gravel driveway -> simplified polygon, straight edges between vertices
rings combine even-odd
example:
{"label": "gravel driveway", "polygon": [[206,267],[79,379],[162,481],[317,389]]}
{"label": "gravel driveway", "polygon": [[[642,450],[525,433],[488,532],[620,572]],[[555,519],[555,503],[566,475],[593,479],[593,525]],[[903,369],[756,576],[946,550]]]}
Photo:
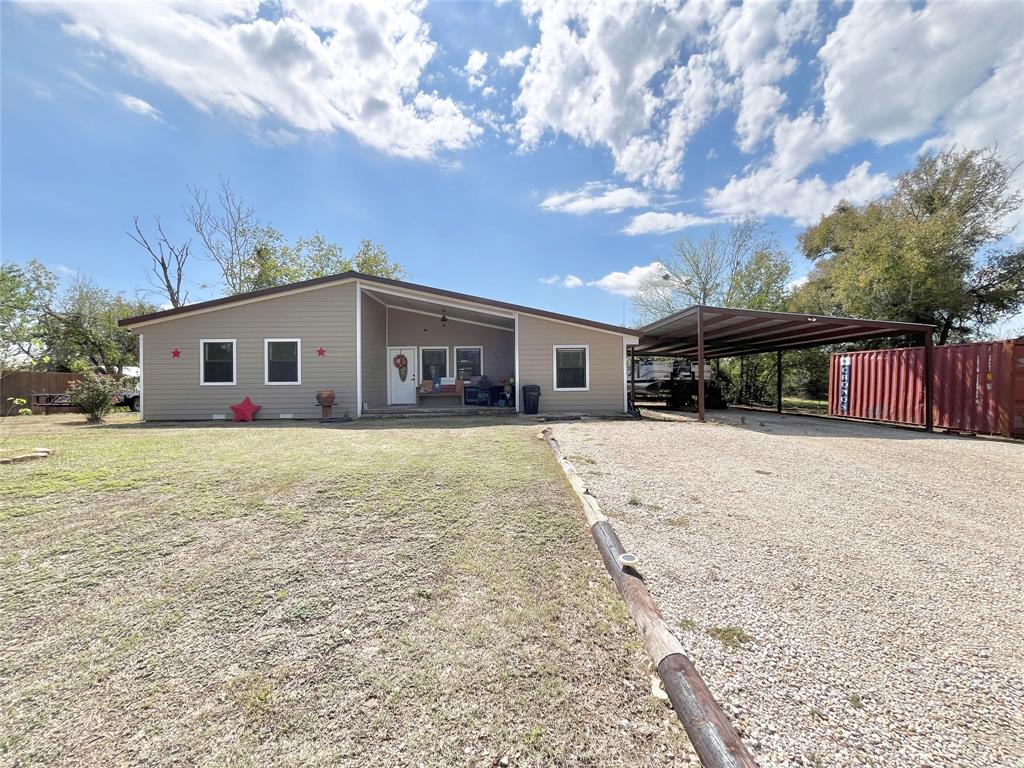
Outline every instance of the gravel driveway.
{"label": "gravel driveway", "polygon": [[763,766],[1024,766],[1024,545],[1024,445],[917,433],[876,426],[733,411],[704,426],[691,421],[593,422],[557,425],[554,433],[611,518],[625,546],[640,556],[642,570],[661,609]]}

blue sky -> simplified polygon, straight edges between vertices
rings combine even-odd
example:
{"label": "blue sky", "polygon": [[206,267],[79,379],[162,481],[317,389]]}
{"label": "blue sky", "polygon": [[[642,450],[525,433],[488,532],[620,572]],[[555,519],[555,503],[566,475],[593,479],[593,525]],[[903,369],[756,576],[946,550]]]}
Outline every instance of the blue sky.
{"label": "blue sky", "polygon": [[[880,195],[924,148],[997,143],[1006,154],[1024,158],[1024,4],[1018,2],[731,5],[711,1],[678,5],[415,3],[405,6],[239,1],[216,3],[2,5],[2,258],[17,262],[35,257],[64,272],[88,273],[104,286],[132,293],[146,285],[146,255],[125,234],[135,216],[161,215],[171,234],[188,237],[180,210],[189,184],[214,188],[222,175],[289,239],[319,231],[351,252],[365,236],[384,245],[415,281],[612,322],[630,321],[629,293],[680,236],[702,236],[708,227],[745,215],[761,216],[793,256],[794,278],[810,267],[795,252],[795,235],[841,198],[862,201]],[[192,281],[215,283],[211,264],[195,259]],[[193,287],[193,299],[212,297],[217,289]]]}

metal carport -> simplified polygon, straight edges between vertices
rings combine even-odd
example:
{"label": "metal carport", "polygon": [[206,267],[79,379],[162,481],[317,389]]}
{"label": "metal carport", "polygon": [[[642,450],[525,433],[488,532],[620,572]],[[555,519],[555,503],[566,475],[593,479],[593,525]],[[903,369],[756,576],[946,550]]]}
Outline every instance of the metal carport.
{"label": "metal carport", "polygon": [[[926,429],[931,432],[933,393],[932,370],[933,326],[926,324],[719,307],[704,305],[694,305],[642,327],[640,342],[631,348],[631,355],[642,355],[696,358],[698,366],[698,420],[705,421],[704,368],[707,359],[776,352],[776,408],[781,413],[782,351],[883,337],[912,336],[925,346],[925,413]],[[634,365],[631,356],[631,378]]]}

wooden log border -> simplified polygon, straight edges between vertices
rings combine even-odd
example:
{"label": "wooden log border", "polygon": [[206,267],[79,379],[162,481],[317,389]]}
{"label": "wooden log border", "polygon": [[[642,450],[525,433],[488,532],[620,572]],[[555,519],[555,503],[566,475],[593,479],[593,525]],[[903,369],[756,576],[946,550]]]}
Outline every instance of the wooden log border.
{"label": "wooden log border", "polygon": [[618,558],[625,552],[620,540],[584,481],[564,454],[549,427],[539,435],[550,447],[582,504],[587,523],[605,565],[639,631],[642,641],[660,676],[677,715],[703,765],[707,768],[756,768],[757,764],[732,725],[728,717],[713,696],[663,618],[639,573],[632,567],[622,567]]}
{"label": "wooden log border", "polygon": [[36,448],[32,453],[20,455],[12,457],[0,458],[0,465],[7,465],[37,459],[46,458],[52,455],[54,451],[50,449],[42,448]]}

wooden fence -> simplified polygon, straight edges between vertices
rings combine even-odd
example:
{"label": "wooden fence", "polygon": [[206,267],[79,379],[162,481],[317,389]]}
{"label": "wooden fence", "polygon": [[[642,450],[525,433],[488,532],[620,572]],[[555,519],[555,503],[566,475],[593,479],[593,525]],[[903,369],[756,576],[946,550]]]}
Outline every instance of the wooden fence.
{"label": "wooden fence", "polygon": [[[81,373],[66,373],[16,370],[9,370],[0,373],[0,415],[4,416],[17,412],[20,408],[29,406],[15,405],[10,398],[23,398],[27,404],[31,403],[33,394],[44,393],[64,393],[71,381],[82,378]],[[42,410],[34,409],[34,413],[42,413]]]}

